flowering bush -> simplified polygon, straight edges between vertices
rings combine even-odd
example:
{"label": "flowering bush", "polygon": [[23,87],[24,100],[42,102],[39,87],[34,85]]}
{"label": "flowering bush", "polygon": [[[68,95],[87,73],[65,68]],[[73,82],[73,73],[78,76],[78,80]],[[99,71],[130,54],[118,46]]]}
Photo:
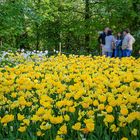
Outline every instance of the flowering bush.
{"label": "flowering bush", "polygon": [[72,140],[74,139],[81,140],[85,139],[90,140],[139,140],[140,136],[140,59],[130,58],[126,58],[118,59],[101,57],[81,56],[71,56],[59,55],[55,57],[40,57],[33,56],[28,59],[23,58],[19,55],[15,56],[11,54],[9,57],[13,59],[16,64],[15,66],[5,66],[0,68],[0,139],[19,139],[28,140],[33,139],[52,140],[56,139],[57,140]]}

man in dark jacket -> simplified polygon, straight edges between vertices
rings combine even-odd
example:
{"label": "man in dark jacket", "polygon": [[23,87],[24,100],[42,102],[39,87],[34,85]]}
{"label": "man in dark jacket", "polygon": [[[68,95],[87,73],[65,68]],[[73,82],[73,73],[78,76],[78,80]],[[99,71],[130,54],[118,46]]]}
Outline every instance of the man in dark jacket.
{"label": "man in dark jacket", "polygon": [[107,26],[102,33],[100,35],[98,39],[98,41],[100,44],[101,49],[102,51],[102,55],[105,55],[104,47],[105,43],[105,39],[107,35],[109,28]]}

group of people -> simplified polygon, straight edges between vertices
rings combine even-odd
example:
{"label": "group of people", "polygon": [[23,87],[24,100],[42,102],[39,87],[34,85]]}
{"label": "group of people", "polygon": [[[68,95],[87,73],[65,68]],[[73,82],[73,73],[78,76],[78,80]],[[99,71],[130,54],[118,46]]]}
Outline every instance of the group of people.
{"label": "group of people", "polygon": [[125,57],[130,57],[132,53],[133,47],[134,41],[135,43],[135,38],[130,34],[130,30],[128,29],[126,29],[122,32],[118,32],[116,36],[115,37],[112,33],[112,30],[110,28],[106,27],[102,33],[100,35],[98,39],[102,51],[102,55],[104,55],[108,57],[120,57],[118,58]]}

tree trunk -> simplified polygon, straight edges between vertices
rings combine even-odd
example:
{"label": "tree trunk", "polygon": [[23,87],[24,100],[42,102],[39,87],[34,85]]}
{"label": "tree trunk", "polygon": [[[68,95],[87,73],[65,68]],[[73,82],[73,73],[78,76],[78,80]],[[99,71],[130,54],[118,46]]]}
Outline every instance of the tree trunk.
{"label": "tree trunk", "polygon": [[59,0],[59,5],[58,9],[59,15],[58,23],[59,27],[59,51],[60,49],[60,43],[62,47],[62,19],[61,15],[62,11],[62,0]]}
{"label": "tree trunk", "polygon": [[[36,21],[35,27],[36,25],[36,51],[39,50],[40,40],[40,36],[39,25]],[[40,10],[40,4],[41,0],[38,0],[37,3],[37,10]]]}
{"label": "tree trunk", "polygon": [[134,30],[137,31],[139,29],[140,25],[140,19],[138,15],[139,15],[140,11],[139,9],[140,1],[139,0],[136,0],[132,1],[133,10],[134,10],[137,15],[137,16],[135,16],[134,20],[133,20],[131,25],[129,26],[131,27],[130,30]]}
{"label": "tree trunk", "polygon": [[[89,23],[88,23],[90,19],[90,6],[89,8],[90,4],[90,0],[85,0],[85,30],[88,30],[89,28]],[[90,41],[90,37],[89,33],[85,33],[85,48],[87,51],[88,53],[90,51],[89,46]]]}
{"label": "tree trunk", "polygon": [[37,23],[36,24],[36,51],[39,50],[39,46],[40,42],[39,39],[40,37],[39,32],[39,28],[38,30],[39,27]]}
{"label": "tree trunk", "polygon": [[0,46],[2,49],[3,42],[2,41],[2,37],[0,37]]}

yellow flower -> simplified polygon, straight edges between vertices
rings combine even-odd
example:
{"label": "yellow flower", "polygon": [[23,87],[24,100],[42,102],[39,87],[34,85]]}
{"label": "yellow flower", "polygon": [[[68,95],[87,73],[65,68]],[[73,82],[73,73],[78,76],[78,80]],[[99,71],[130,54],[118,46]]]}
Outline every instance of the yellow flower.
{"label": "yellow flower", "polygon": [[66,102],[67,107],[68,106],[69,107],[73,105],[73,101],[69,100]]}
{"label": "yellow flower", "polygon": [[110,128],[112,131],[113,132],[118,132],[119,130],[118,126],[117,128],[115,124],[112,124],[110,127]]}
{"label": "yellow flower", "polygon": [[14,115],[6,115],[1,119],[1,123],[7,124],[8,123],[14,120]]}
{"label": "yellow flower", "polygon": [[98,106],[99,104],[98,100],[94,100],[93,103],[94,106]]}
{"label": "yellow flower", "polygon": [[51,103],[47,101],[41,101],[41,103],[40,104],[46,108],[49,108],[50,110],[51,106]]}
{"label": "yellow flower", "polygon": [[86,125],[86,129],[90,132],[94,131],[94,127],[95,127],[94,123],[92,119],[85,119],[84,122]]}
{"label": "yellow flower", "polygon": [[22,116],[19,112],[17,115],[18,120],[21,121],[25,118],[23,114]]}
{"label": "yellow flower", "polygon": [[30,123],[30,120],[28,119],[24,119],[23,121],[24,125],[25,123],[28,127]]}
{"label": "yellow flower", "polygon": [[128,140],[128,138],[124,137],[120,140]]}
{"label": "yellow flower", "polygon": [[56,104],[57,107],[60,108],[64,105],[64,102],[62,101],[58,101]]}
{"label": "yellow flower", "polygon": [[26,102],[26,104],[28,107],[32,106],[32,102]]}
{"label": "yellow flower", "polygon": [[73,107],[69,107],[69,111],[72,113],[76,112],[75,111],[75,108]]}
{"label": "yellow flower", "polygon": [[42,107],[41,107],[37,110],[36,114],[37,116],[41,116],[44,115],[45,111],[46,110]]}
{"label": "yellow flower", "polygon": [[120,111],[121,114],[125,116],[128,114],[128,109],[126,107],[122,107]]}
{"label": "yellow flower", "polygon": [[63,122],[63,117],[61,116],[56,117],[50,116],[50,122],[53,124],[59,124]]}
{"label": "yellow flower", "polygon": [[106,109],[107,113],[111,113],[113,110],[112,106],[107,106]]}
{"label": "yellow flower", "polygon": [[51,115],[51,110],[47,110],[43,116],[42,115],[42,119],[46,120],[50,120],[49,119]]}
{"label": "yellow flower", "polygon": [[109,115],[107,114],[104,119],[104,123],[105,122],[111,123],[114,122],[114,116],[113,115]]}
{"label": "yellow flower", "polygon": [[64,115],[64,119],[65,121],[69,121],[70,119],[69,115]]}
{"label": "yellow flower", "polygon": [[[58,132],[55,134],[52,133],[52,139],[62,140],[67,138],[63,135],[72,135],[67,132],[72,132],[79,131],[82,140],[85,132],[87,134],[93,132],[96,126],[100,125],[104,126],[116,135],[116,139],[119,139],[118,133],[119,129],[127,128],[128,124],[134,121],[140,121],[140,115],[139,108],[140,102],[139,93],[140,81],[140,58],[126,58],[118,59],[102,57],[98,56],[94,57],[88,56],[77,56],[71,55],[67,57],[64,55],[59,54],[58,56],[44,57],[43,56],[39,57],[35,55],[26,60],[22,57],[23,54],[16,53],[18,54],[8,56],[8,59],[18,64],[12,68],[7,65],[0,69],[0,108],[1,112],[0,117],[1,129],[4,130],[7,123],[12,121],[14,122],[8,124],[9,130],[14,131],[16,123],[21,123],[17,131],[25,132],[28,126],[36,127],[36,136],[43,136],[46,131],[54,131],[59,128]],[[138,129],[130,125],[131,135],[133,137],[138,135]],[[7,114],[9,112],[15,112],[17,120],[14,120],[14,115]],[[93,122],[96,117],[97,121]],[[113,114],[115,110],[117,114]],[[103,125],[99,123],[103,121]],[[122,140],[126,140],[125,136]]]}
{"label": "yellow flower", "polygon": [[93,116],[94,115],[94,111],[91,110],[87,112],[88,117],[89,116]]}
{"label": "yellow flower", "polygon": [[99,104],[98,107],[99,110],[104,110],[105,106],[104,108],[104,104]]}
{"label": "yellow flower", "polygon": [[18,102],[16,101],[15,101],[11,104],[10,108],[13,109],[19,106]]}
{"label": "yellow flower", "polygon": [[27,102],[26,101],[24,97],[22,96],[18,98],[18,101],[21,106],[25,106]]}
{"label": "yellow flower", "polygon": [[63,140],[63,138],[58,135],[57,135],[55,140]]}
{"label": "yellow flower", "polygon": [[41,125],[40,126],[41,131],[42,130],[46,130],[51,129],[51,124],[47,123],[47,124],[44,122],[43,121]]}
{"label": "yellow flower", "polygon": [[113,99],[109,101],[109,105],[113,107],[114,107],[118,104],[117,103],[115,99]]}
{"label": "yellow flower", "polygon": [[40,119],[40,117],[36,115],[32,115],[34,116],[30,119],[33,121],[39,121]]}
{"label": "yellow flower", "polygon": [[61,126],[58,132],[58,134],[67,134],[67,127],[65,123],[63,126]]}
{"label": "yellow flower", "polygon": [[132,135],[137,136],[137,131],[138,133],[137,129],[134,129],[131,131]]}
{"label": "yellow flower", "polygon": [[126,119],[128,123],[131,123],[132,122],[136,119],[140,120],[140,113],[138,112],[133,112],[129,114],[128,113],[128,117]]}
{"label": "yellow flower", "polygon": [[82,103],[83,108],[89,108],[89,103],[85,102]]}
{"label": "yellow flower", "polygon": [[90,132],[94,131],[94,128],[95,126],[93,122],[89,122],[91,123],[86,123],[86,127],[89,131]]}
{"label": "yellow flower", "polygon": [[42,132],[41,131],[37,131],[37,136],[41,136],[42,134]]}
{"label": "yellow flower", "polygon": [[98,97],[99,101],[101,102],[105,102],[106,101],[106,97],[102,95]]}
{"label": "yellow flower", "polygon": [[72,129],[76,130],[80,130],[81,128],[81,123],[80,122],[76,123],[76,124],[72,126]]}
{"label": "yellow flower", "polygon": [[117,119],[121,122],[126,122],[126,118],[123,116],[119,116],[119,119]]}
{"label": "yellow flower", "polygon": [[80,91],[79,91],[74,95],[74,99],[77,100],[81,97],[83,93]]}
{"label": "yellow flower", "polygon": [[36,135],[39,136],[41,136],[46,135],[40,131],[37,131]]}
{"label": "yellow flower", "polygon": [[15,92],[11,94],[11,97],[16,98],[17,94],[17,92],[16,94]]}
{"label": "yellow flower", "polygon": [[27,131],[26,130],[26,126],[21,126],[18,130],[18,131],[23,132]]}

